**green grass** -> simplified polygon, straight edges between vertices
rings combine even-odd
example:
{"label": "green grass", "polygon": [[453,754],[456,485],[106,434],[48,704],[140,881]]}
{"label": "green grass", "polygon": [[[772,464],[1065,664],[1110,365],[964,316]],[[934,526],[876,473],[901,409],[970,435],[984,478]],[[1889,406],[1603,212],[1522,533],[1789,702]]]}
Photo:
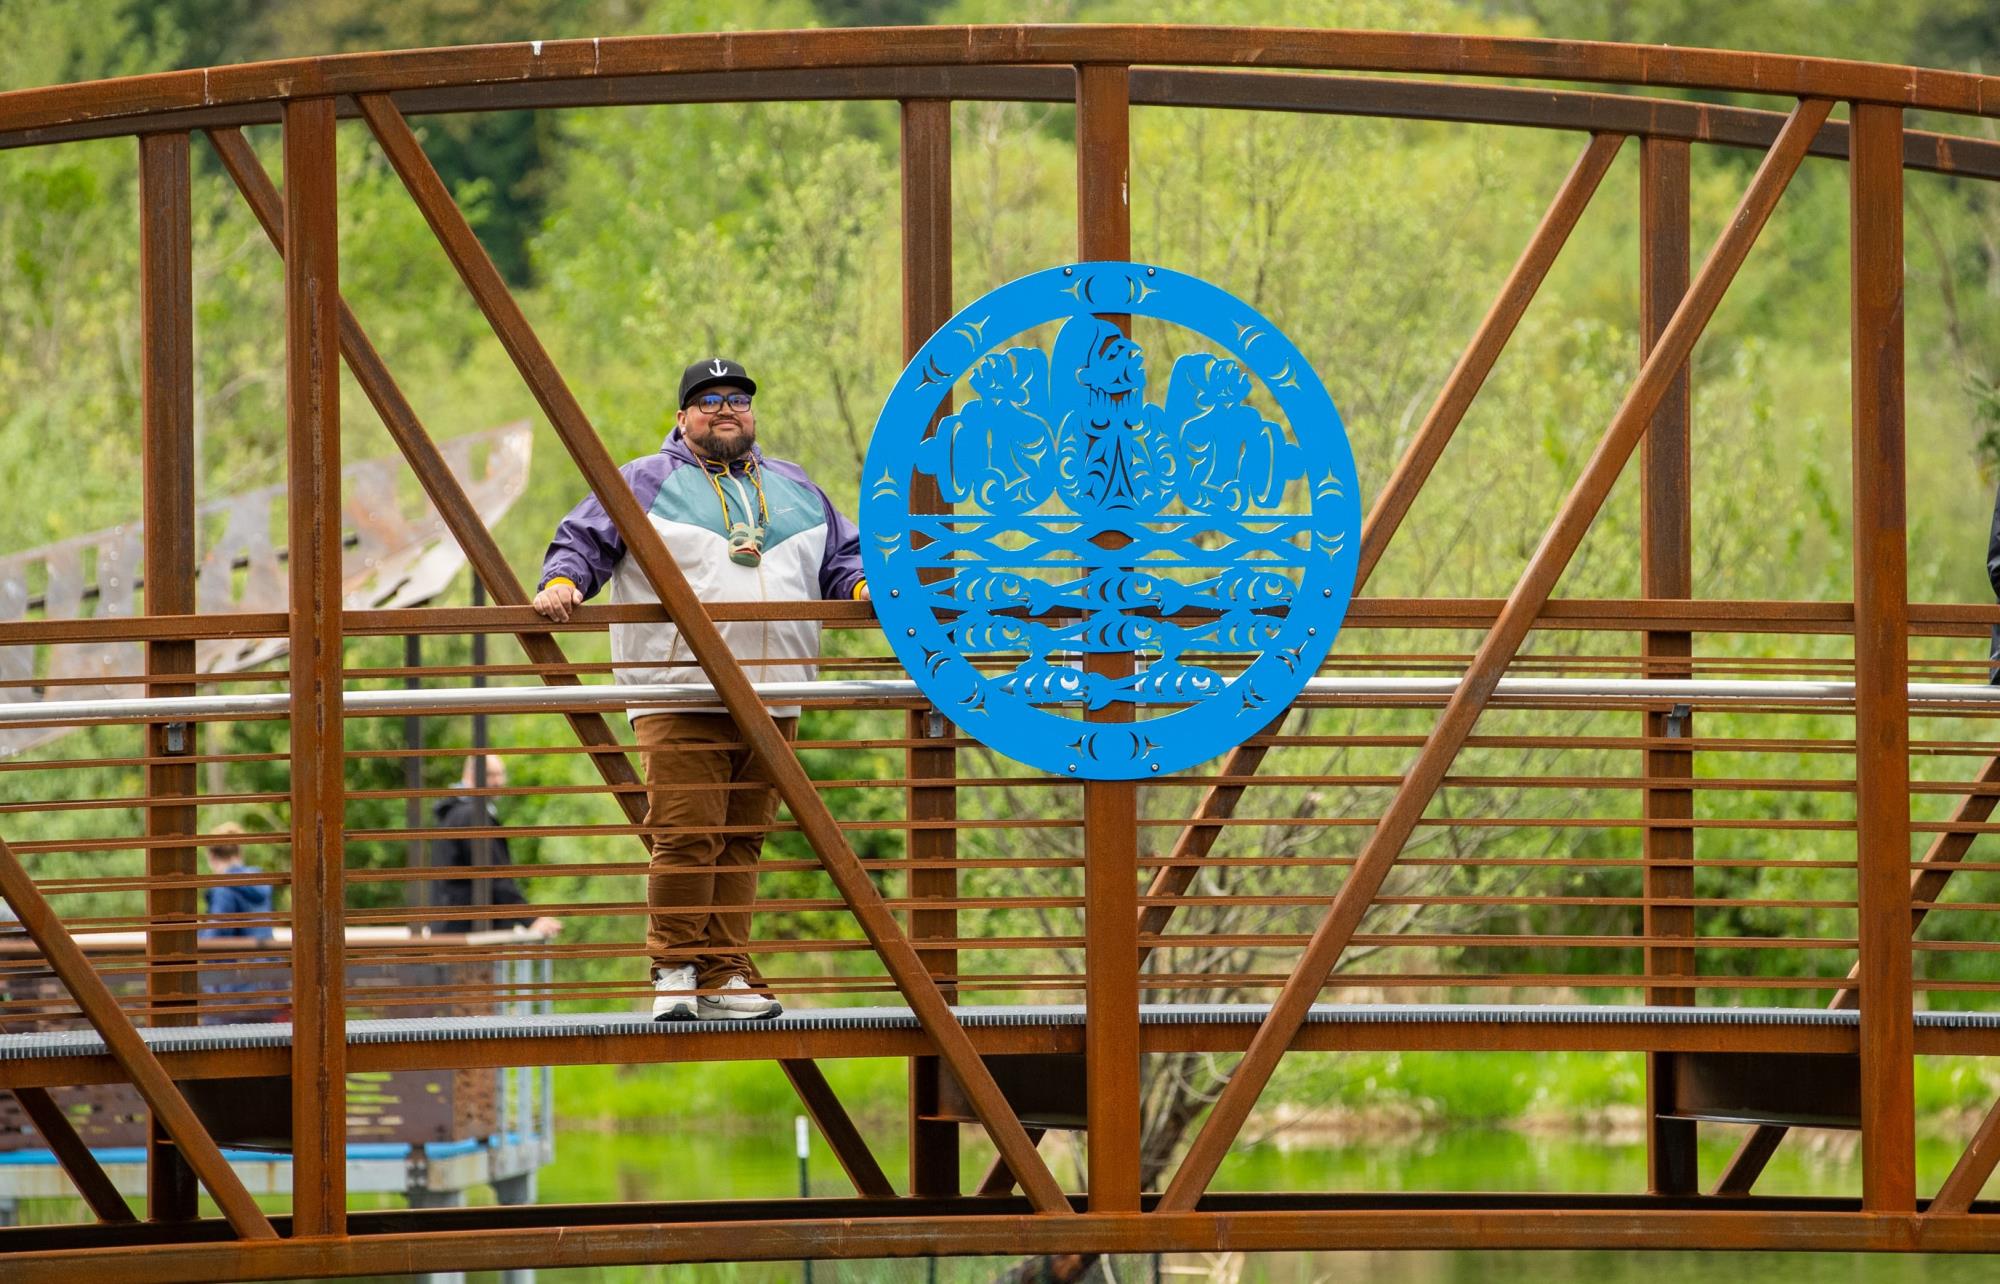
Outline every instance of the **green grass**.
{"label": "green grass", "polygon": [[[670,1065],[574,1066],[560,1068],[555,1075],[554,1092],[557,1117],[563,1127],[672,1130],[689,1117],[703,1118],[722,1128],[762,1129],[801,1113],[802,1106],[778,1065],[771,1062],[713,1062]],[[906,1098],[905,1062],[885,1059],[849,1059],[818,1062],[834,1090],[851,1112],[876,1119],[901,1118]]]}
{"label": "green grass", "polygon": [[[1583,1116],[1644,1103],[1644,1063],[1641,1053],[1412,1053],[1319,1054],[1290,1060],[1264,1097],[1265,1108],[1358,1113],[1389,1108],[1442,1124],[1503,1124],[1538,1117]],[[761,1131],[801,1113],[799,1101],[777,1064],[766,1062],[716,1062],[695,1064],[562,1067],[555,1075],[555,1108],[564,1127],[667,1131],[691,1116],[707,1119],[724,1128]],[[1915,1064],[1915,1095],[1919,1117],[1936,1119],[1987,1108],[2000,1093],[2000,1068],[1966,1057],[1922,1057]],[[907,1097],[902,1060],[850,1059],[818,1062],[850,1113],[883,1123],[902,1118]]]}

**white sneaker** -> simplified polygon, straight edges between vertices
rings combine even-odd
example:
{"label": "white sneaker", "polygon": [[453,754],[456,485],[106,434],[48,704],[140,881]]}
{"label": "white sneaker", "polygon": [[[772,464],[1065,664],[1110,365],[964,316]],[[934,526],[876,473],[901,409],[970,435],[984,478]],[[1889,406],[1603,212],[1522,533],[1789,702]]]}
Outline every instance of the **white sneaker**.
{"label": "white sneaker", "polygon": [[652,1009],[652,1019],[656,1021],[683,1020],[696,1020],[696,1006],[694,994],[698,984],[694,965],[685,965],[668,969],[655,968],[652,973],[653,985],[656,995]]}
{"label": "white sneaker", "polygon": [[697,1001],[699,1017],[704,1020],[748,1020],[773,1018],[781,1014],[783,1008],[778,1002],[752,990],[743,976],[734,974],[721,986],[718,993],[701,995]]}

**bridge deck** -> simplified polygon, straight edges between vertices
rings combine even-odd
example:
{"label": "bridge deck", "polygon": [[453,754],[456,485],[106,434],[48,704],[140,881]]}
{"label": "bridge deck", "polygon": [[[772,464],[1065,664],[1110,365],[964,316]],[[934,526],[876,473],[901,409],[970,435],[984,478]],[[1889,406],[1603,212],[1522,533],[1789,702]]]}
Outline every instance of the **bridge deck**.
{"label": "bridge deck", "polygon": [[[637,1014],[580,1014],[356,1020],[345,1026],[351,1071],[535,1065],[907,1056],[927,1054],[930,1045],[909,1008],[857,1007],[797,1011],[763,1022],[655,1022]],[[1796,1008],[1445,1004],[1350,1005],[1316,1004],[1294,1046],[1302,1051],[1431,1050],[1721,1051],[1854,1053],[1859,1050],[1859,1015],[1856,1011]],[[176,1078],[229,1078],[288,1074],[292,1027],[287,1023],[144,1029],[145,1041]],[[123,1081],[100,1036],[88,1029],[0,1035],[0,1087],[58,1086]],[[954,1008],[977,1049],[984,1055],[1083,1052],[1086,1015],[1081,1005]],[[1265,1005],[1158,1005],[1140,1008],[1141,1048],[1145,1051],[1241,1051],[1269,1010]],[[2000,1055],[2000,1013],[1922,1012],[1915,1014],[1916,1050],[1928,1054]]]}

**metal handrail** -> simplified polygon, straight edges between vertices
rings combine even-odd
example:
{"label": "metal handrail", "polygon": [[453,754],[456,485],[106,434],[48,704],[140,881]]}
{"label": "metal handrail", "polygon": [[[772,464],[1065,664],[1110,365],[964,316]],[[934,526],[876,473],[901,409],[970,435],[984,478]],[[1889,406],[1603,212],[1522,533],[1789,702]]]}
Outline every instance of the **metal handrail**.
{"label": "metal handrail", "polygon": [[[721,706],[716,690],[704,683],[513,687],[441,688],[345,692],[343,703],[347,716],[448,715],[471,707],[498,712],[539,712]],[[1847,681],[1502,678],[1497,685],[1496,698],[1606,702],[1654,707],[1667,702],[1701,706],[1777,703],[1817,707],[1852,705],[1856,684]],[[279,692],[214,696],[35,702],[0,705],[0,724],[155,722],[200,719],[283,717],[290,710],[291,695]],[[845,706],[896,706],[926,699],[913,680],[852,679],[752,684],[767,705],[835,703]],[[1445,700],[1457,690],[1460,679],[1445,677],[1332,677],[1309,680],[1300,698],[1313,702],[1381,698]],[[1955,683],[1909,683],[1906,690],[1912,705],[2000,705],[2000,686]]]}

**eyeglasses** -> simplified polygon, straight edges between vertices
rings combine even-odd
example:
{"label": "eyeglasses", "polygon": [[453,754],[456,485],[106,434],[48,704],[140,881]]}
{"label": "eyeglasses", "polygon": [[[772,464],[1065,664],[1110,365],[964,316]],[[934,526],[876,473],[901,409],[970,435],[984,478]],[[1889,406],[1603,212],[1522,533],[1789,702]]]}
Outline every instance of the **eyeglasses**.
{"label": "eyeglasses", "polygon": [[712,393],[695,398],[689,405],[693,408],[698,408],[703,414],[714,415],[725,407],[739,413],[750,410],[752,403],[751,395],[740,392],[726,395]]}

